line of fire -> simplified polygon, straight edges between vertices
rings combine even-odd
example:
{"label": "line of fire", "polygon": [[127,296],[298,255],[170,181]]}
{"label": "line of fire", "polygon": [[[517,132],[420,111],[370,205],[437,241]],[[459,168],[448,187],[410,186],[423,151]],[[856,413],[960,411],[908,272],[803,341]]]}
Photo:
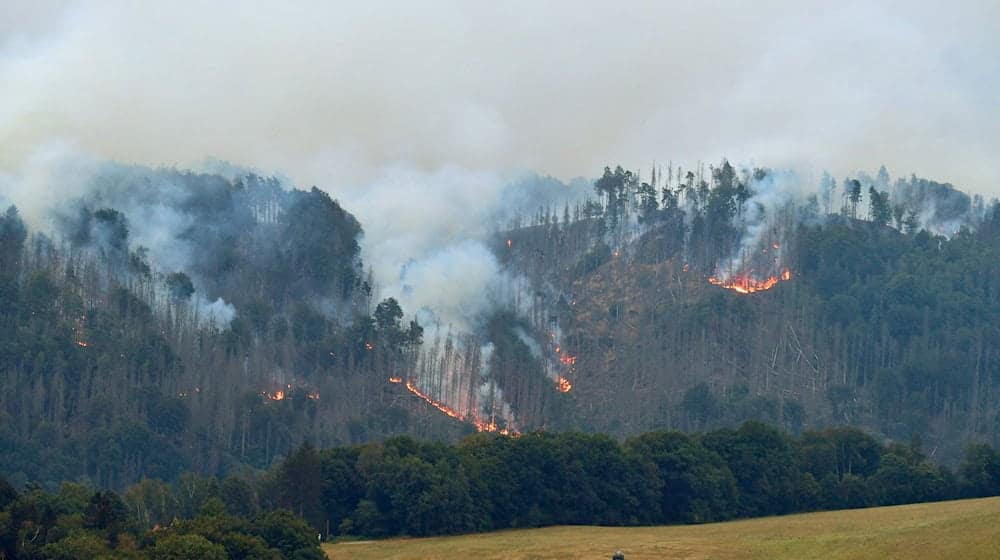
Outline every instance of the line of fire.
{"label": "line of fire", "polygon": [[[717,268],[716,272],[707,279],[708,283],[741,294],[751,294],[772,289],[782,282],[790,281],[793,275],[789,267],[781,265],[781,243],[774,242],[756,252],[744,251],[739,260],[734,260],[728,270],[721,271]],[[767,273],[759,273],[760,269],[768,269]]]}

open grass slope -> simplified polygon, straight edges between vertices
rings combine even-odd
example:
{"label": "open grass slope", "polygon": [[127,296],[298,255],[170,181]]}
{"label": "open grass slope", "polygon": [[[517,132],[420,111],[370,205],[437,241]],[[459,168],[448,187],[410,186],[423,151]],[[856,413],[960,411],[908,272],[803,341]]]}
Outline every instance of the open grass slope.
{"label": "open grass slope", "polygon": [[677,559],[799,559],[807,558],[846,559],[927,558],[1000,559],[1000,497],[936,503],[804,514],[701,525],[625,528],[569,526],[423,539],[399,539],[345,543],[325,546],[326,553],[332,560],[417,560],[445,558],[483,560],[609,559],[616,548],[621,548],[628,560]]}

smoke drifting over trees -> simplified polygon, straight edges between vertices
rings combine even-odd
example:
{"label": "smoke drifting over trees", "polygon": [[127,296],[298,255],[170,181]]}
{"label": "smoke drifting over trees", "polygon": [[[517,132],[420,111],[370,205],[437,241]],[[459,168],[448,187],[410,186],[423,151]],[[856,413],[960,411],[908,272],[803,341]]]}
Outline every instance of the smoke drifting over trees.
{"label": "smoke drifting over trees", "polygon": [[[998,361],[992,333],[973,336],[995,307],[995,294],[978,283],[939,285],[940,299],[913,288],[917,271],[937,266],[946,276],[959,273],[943,260],[953,250],[969,256],[965,267],[978,278],[989,277],[997,207],[935,182],[912,177],[893,182],[885,169],[878,176],[826,177],[814,188],[794,173],[722,163],[710,166],[654,168],[649,174],[609,168],[596,180],[566,184],[529,175],[478,192],[493,195],[478,205],[456,204],[445,224],[414,215],[420,208],[396,207],[407,228],[391,223],[369,236],[366,224],[319,189],[297,190],[284,182],[215,162],[219,175],[90,163],[78,189],[46,211],[48,228],[29,232],[13,207],[4,218],[4,272],[11,303],[4,317],[11,341],[1,395],[33,394],[30,404],[8,399],[1,410],[12,429],[6,442],[22,451],[8,468],[16,476],[52,477],[29,459],[43,432],[57,434],[53,464],[115,487],[148,473],[170,478],[181,468],[221,474],[241,464],[265,467],[305,438],[324,444],[364,441],[399,433],[448,437],[473,429],[508,433],[536,429],[582,428],[626,435],[661,426],[697,429],[762,418],[793,431],[847,421],[898,438],[937,424],[927,435],[944,457],[957,457],[960,441],[995,440],[992,371]],[[945,388],[936,377],[944,363],[924,356],[926,342],[969,349],[947,357],[975,377]],[[134,422],[155,451],[140,446],[131,460],[113,461],[131,435],[126,422]],[[981,299],[985,316],[956,313],[963,298]],[[113,417],[93,416],[108,402],[133,403]],[[948,409],[971,406],[967,419],[948,419]],[[68,459],[78,445],[89,450],[83,465]],[[725,289],[754,294],[751,300],[727,299]],[[840,198],[840,213],[822,212],[823,208]],[[929,233],[959,227],[951,239]],[[957,319],[966,330],[937,329]]]}
{"label": "smoke drifting over trees", "polygon": [[[847,422],[896,440],[921,432],[947,462],[969,441],[999,442],[997,304],[997,204],[929,176],[986,194],[995,188],[997,36],[977,23],[1000,21],[995,7],[957,4],[944,13],[915,5],[814,10],[724,6],[641,7],[402,5],[385,12],[304,4],[251,14],[229,6],[147,12],[133,5],[91,7],[70,3],[49,11],[11,10],[30,25],[0,23],[0,146],[0,341],[0,454],[15,481],[81,476],[115,487],[148,475],[170,479],[185,469],[211,474],[268,466],[307,438],[322,446],[376,440],[400,434],[455,440],[468,431],[589,430],[623,437],[663,427],[697,430],[762,419],[794,432]],[[888,170],[920,173],[894,180]],[[937,87],[915,87],[932,74]]]}
{"label": "smoke drifting over trees", "polygon": [[[38,2],[15,0],[0,18],[0,83],[5,84],[0,119],[0,167],[12,171],[50,140],[71,142],[100,159],[190,167],[207,156],[283,171],[301,185],[350,185],[361,190],[381,169],[402,164],[431,175],[451,165],[479,173],[529,169],[566,178],[617,160],[631,168],[670,156],[679,161],[730,159],[786,167],[807,163],[815,173],[826,167],[839,176],[856,169],[876,169],[880,163],[994,194],[999,119],[993,101],[998,82],[997,5],[986,2],[952,2],[945,8],[926,2],[846,3],[818,8],[791,1],[749,6],[729,3],[592,5],[525,2],[500,6],[439,2],[417,7],[402,2],[383,10],[309,2],[249,10],[238,4],[193,5],[181,3],[160,11],[129,3]],[[611,21],[621,32],[607,32]]]}

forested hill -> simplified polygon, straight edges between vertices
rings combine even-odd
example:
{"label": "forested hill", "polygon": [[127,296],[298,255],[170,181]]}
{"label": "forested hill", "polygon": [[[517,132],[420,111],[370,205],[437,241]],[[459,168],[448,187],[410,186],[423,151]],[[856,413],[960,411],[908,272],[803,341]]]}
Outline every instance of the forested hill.
{"label": "forested hill", "polygon": [[359,443],[401,434],[449,441],[477,430],[512,434],[573,429],[628,436],[656,429],[705,430],[761,419],[793,431],[851,423],[882,439],[908,441],[918,434],[931,461],[956,462],[970,441],[998,444],[1000,369],[1000,207],[941,183],[913,177],[891,181],[886,170],[808,185],[790,172],[736,168],[724,162],[706,169],[657,168],[645,179],[638,173],[608,168],[588,192],[566,191],[566,204],[539,197],[537,212],[499,224],[486,243],[499,272],[486,314],[468,318],[466,328],[421,324],[394,299],[377,297],[381,288],[363,264],[359,241],[365,227],[321,189],[294,190],[273,179],[249,175],[235,177],[107,165],[85,191],[51,209],[51,228],[31,231],[13,206],[0,219],[0,463],[3,475],[17,483],[85,478],[99,486],[122,488],[144,476],[172,480],[186,470],[208,475],[268,466],[307,439],[319,447]]}
{"label": "forested hill", "polygon": [[283,189],[275,180],[249,176],[232,181],[219,176],[109,166],[84,195],[53,208],[54,232],[29,232],[14,206],[0,218],[0,451],[3,472],[17,482],[35,480],[52,483],[84,477],[103,487],[120,487],[143,476],[172,480],[185,471],[224,473],[242,464],[263,468],[308,437],[320,445],[363,441],[396,433],[453,437],[465,427],[430,414],[421,425],[407,423],[406,411],[393,406],[381,375],[375,380],[372,370],[396,360],[422,341],[419,325],[403,325],[398,304],[373,304],[371,285],[365,281],[359,250],[360,224],[324,192]]}
{"label": "forested hill", "polygon": [[[1000,207],[946,185],[914,177],[891,181],[884,168],[874,177],[862,174],[839,181],[825,175],[817,187],[802,189],[798,178],[770,170],[736,170],[725,162],[702,172],[654,170],[647,182],[630,172],[609,170],[594,184],[598,200],[575,209],[542,209],[530,225],[499,236],[496,243],[511,269],[530,278],[550,311],[540,326],[560,335],[559,353],[572,355],[572,367],[566,374],[573,388],[557,406],[537,400],[538,391],[507,391],[524,399],[511,402],[515,409],[555,428],[572,427],[624,436],[662,427],[692,430],[731,426],[749,418],[779,424],[795,434],[808,427],[848,423],[863,427],[882,438],[901,441],[921,435],[935,460],[953,462],[970,441],[997,442],[1000,414],[997,397],[1000,376]],[[508,376],[523,368],[512,364]]]}

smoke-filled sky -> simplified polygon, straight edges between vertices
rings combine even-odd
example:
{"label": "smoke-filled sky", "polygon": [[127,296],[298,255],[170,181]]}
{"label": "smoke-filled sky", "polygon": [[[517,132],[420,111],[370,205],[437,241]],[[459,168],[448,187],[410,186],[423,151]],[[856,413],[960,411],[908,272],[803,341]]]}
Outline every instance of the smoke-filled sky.
{"label": "smoke-filled sky", "polygon": [[331,190],[366,184],[384,165],[405,165],[431,174],[448,165],[489,172],[529,169],[562,177],[596,175],[606,162],[646,168],[653,161],[716,161],[721,157],[773,166],[796,165],[842,173],[886,164],[894,175],[914,173],[995,195],[1000,130],[1000,3],[994,2],[582,2],[274,2],[85,2],[4,0],[0,26],[0,169],[15,170],[42,145],[58,140],[98,157],[145,164],[191,165],[208,156],[285,173],[301,184],[319,184]]}
{"label": "smoke-filled sky", "polygon": [[918,174],[992,196],[1000,193],[1000,2],[915,2],[469,2],[96,2],[4,0],[0,15],[0,203],[11,199],[35,222],[58,198],[78,193],[100,160],[197,168],[210,157],[326,188],[359,218],[365,230],[364,256],[388,295],[398,295],[408,310],[433,309],[442,321],[468,324],[498,277],[498,265],[483,243],[497,212],[517,196],[510,182],[539,186],[526,170],[559,177],[596,176],[606,164],[646,169],[654,162],[717,162],[724,156],[739,163],[793,168],[807,178],[826,168],[837,176],[886,164],[893,176]]}

